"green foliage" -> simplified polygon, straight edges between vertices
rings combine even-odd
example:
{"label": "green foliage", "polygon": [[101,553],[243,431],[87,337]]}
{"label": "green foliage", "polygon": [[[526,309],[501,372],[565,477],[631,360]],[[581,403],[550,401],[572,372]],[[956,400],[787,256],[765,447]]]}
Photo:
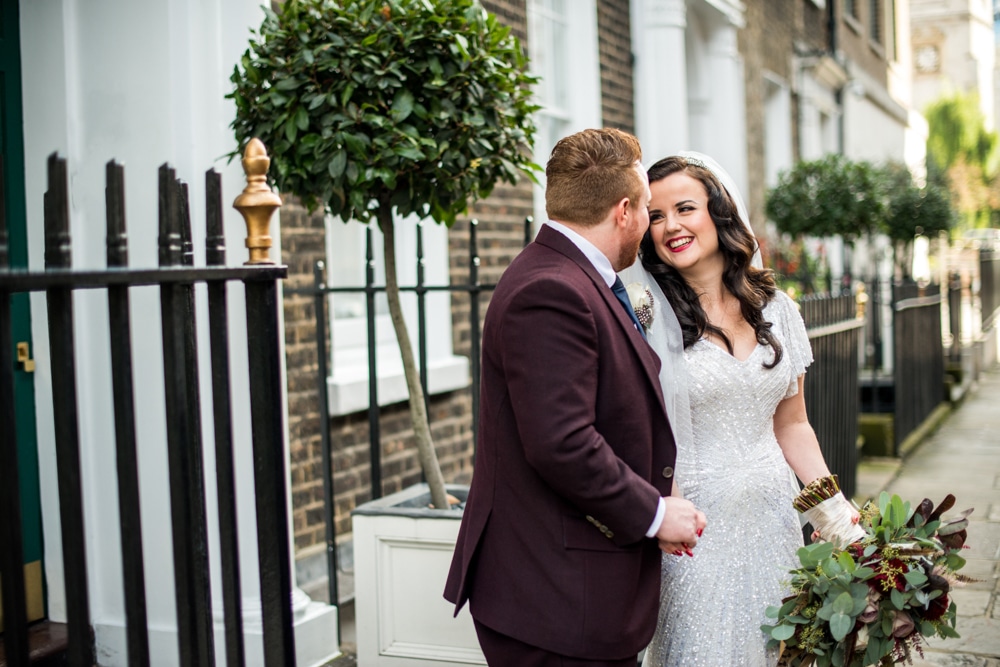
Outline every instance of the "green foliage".
{"label": "green foliage", "polygon": [[925,114],[929,128],[927,146],[928,162],[933,164],[936,169],[945,171],[960,159],[979,168],[987,176],[995,174],[998,157],[998,135],[986,129],[985,120],[979,105],[978,97],[973,93],[959,92],[952,96],[942,98],[928,106]]}
{"label": "green foliage", "polygon": [[950,230],[954,225],[957,217],[948,192],[941,187],[931,183],[921,187],[914,183],[909,171],[904,165],[892,164],[885,168],[888,191],[888,210],[881,229],[891,240],[907,244],[918,234],[932,236],[940,232]]}
{"label": "green foliage", "polygon": [[952,588],[969,580],[957,572],[966,562],[958,555],[964,545],[970,509],[944,522],[940,515],[955,503],[951,494],[935,509],[928,499],[914,508],[898,496],[883,492],[877,501],[861,509],[861,524],[867,536],[841,550],[830,543],[815,543],[798,549],[800,567],[791,571],[792,594],[779,606],[768,607],[766,614],[775,624],[761,626],[772,647],[784,643],[780,665],[799,667],[806,665],[860,667],[905,662],[926,636],[955,637],[956,605],[947,598]]}
{"label": "green foliage", "polygon": [[819,160],[799,162],[792,170],[782,173],[778,184],[767,194],[766,213],[781,232],[795,236],[840,236],[849,243],[881,226],[886,214],[886,206],[882,176],[877,169],[867,162],[853,162],[838,154],[830,154]]}
{"label": "green foliage", "polygon": [[965,228],[988,226],[992,216],[1000,207],[997,193],[1000,189],[1000,135],[987,129],[977,96],[961,92],[949,97],[944,97],[929,106],[925,113],[928,123],[927,159],[929,180],[947,188],[961,217],[961,225]]}
{"label": "green foliage", "polygon": [[905,166],[897,164],[875,166],[867,162],[853,162],[839,155],[831,154],[820,160],[799,163],[791,170],[781,175],[778,185],[769,192],[766,205],[767,214],[781,231],[795,237],[803,235],[820,236],[841,236],[848,243],[869,232],[881,232],[901,246],[908,246],[917,234],[933,235],[940,231],[950,230],[955,224],[957,216],[949,191],[935,182],[922,187],[918,186]]}
{"label": "green foliage", "polygon": [[382,209],[394,209],[403,216],[413,213],[450,225],[473,199],[487,197],[498,180],[515,181],[520,172],[538,168],[529,161],[534,132],[530,86],[534,83],[517,39],[474,0],[286,0],[278,14],[265,8],[266,17],[232,75],[237,114],[232,126],[240,146],[253,137],[261,138],[271,153],[273,179],[280,190],[298,195],[310,209],[320,207],[342,219],[369,222]]}

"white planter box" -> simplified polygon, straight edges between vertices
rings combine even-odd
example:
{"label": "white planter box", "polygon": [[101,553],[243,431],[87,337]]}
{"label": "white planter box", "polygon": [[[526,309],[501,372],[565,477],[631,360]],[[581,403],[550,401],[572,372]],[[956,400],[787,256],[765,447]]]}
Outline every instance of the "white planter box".
{"label": "white planter box", "polygon": [[[462,511],[427,509],[429,498],[426,484],[422,484],[362,505],[352,512],[355,576],[355,600],[358,664],[363,667],[426,667],[430,665],[486,665],[467,605],[457,618],[453,617],[453,605],[442,598],[462,515]],[[448,492],[464,501],[467,487],[449,486]]]}

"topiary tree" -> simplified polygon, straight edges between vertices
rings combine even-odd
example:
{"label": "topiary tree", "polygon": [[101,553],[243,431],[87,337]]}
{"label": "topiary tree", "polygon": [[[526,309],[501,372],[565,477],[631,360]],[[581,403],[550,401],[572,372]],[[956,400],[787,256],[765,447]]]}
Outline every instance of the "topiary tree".
{"label": "topiary tree", "polygon": [[888,210],[880,229],[892,242],[896,266],[908,278],[913,240],[919,234],[931,236],[951,229],[957,220],[957,215],[947,190],[933,182],[921,187],[914,183],[911,173],[904,165],[889,164],[884,167],[888,191]]}
{"label": "topiary tree", "polygon": [[[781,174],[777,185],[768,192],[765,208],[767,214],[779,230],[796,238],[807,236],[825,237],[840,236],[844,241],[844,267],[850,267],[849,253],[858,237],[872,234],[879,228],[886,214],[886,203],[883,173],[867,162],[854,162],[838,154],[830,154],[818,160],[798,162],[792,169]],[[846,275],[846,284],[850,284],[850,276]]]}
{"label": "topiary tree", "polygon": [[829,236],[841,236],[849,244],[878,228],[885,215],[886,207],[880,173],[868,162],[852,162],[840,154],[830,154],[819,160],[798,162],[794,168],[781,174],[777,185],[769,191],[766,202],[766,213],[781,232],[797,237],[808,235],[820,237]]}
{"label": "topiary tree", "polygon": [[400,304],[394,244],[396,217],[414,214],[451,226],[473,200],[488,196],[498,181],[515,182],[519,174],[539,168],[530,161],[534,130],[530,85],[534,83],[518,41],[474,0],[286,0],[278,13],[265,9],[266,17],[232,76],[237,116],[232,126],[239,144],[258,136],[272,150],[273,180],[281,191],[298,195],[309,209],[320,208],[344,221],[377,222],[384,236],[386,288],[390,313],[402,357],[409,396],[409,408],[422,467],[436,508],[448,508],[441,472],[433,446],[418,370]]}

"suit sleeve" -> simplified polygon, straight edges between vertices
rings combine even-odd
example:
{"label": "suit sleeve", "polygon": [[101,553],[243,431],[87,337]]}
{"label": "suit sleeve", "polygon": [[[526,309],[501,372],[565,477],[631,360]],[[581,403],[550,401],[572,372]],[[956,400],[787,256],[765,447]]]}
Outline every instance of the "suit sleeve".
{"label": "suit sleeve", "polygon": [[592,515],[615,531],[614,542],[627,545],[643,539],[656,512],[660,493],[618,456],[606,437],[595,425],[601,392],[635,392],[635,396],[615,395],[615,403],[640,407],[621,415],[621,423],[614,426],[621,433],[629,433],[629,424],[645,420],[647,434],[649,397],[640,394],[645,390],[637,363],[634,383],[623,382],[621,387],[599,387],[598,337],[602,334],[587,296],[557,276],[553,279],[533,283],[514,296],[509,304],[501,332],[503,340],[503,366],[512,407],[527,461],[554,491],[579,508],[582,513]]}

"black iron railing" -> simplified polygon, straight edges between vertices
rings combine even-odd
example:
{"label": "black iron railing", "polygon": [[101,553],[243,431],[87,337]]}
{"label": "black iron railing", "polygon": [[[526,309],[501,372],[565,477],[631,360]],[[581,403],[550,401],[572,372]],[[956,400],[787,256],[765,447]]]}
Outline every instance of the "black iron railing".
{"label": "black iron railing", "polygon": [[66,161],[53,155],[48,160],[48,189],[45,195],[45,271],[37,272],[9,269],[6,226],[0,217],[0,542],[0,576],[3,580],[4,644],[7,665],[25,667],[29,664],[25,609],[15,421],[11,294],[44,291],[47,300],[56,446],[68,634],[67,665],[89,667],[95,663],[89,598],[76,387],[77,364],[73,320],[73,293],[82,289],[106,289],[108,295],[114,414],[128,660],[131,665],[150,664],[141,527],[137,449],[143,436],[135,421],[129,293],[133,287],[156,286],[160,292],[174,573],[180,665],[207,667],[215,664],[207,531],[194,298],[196,286],[205,284],[208,295],[221,568],[227,665],[244,665],[244,655],[234,478],[226,290],[228,283],[241,282],[245,285],[250,402],[265,665],[272,667],[295,665],[291,604],[291,573],[279,341],[278,286],[287,268],[273,265],[225,267],[220,176],[212,170],[206,174],[207,208],[206,267],[195,268],[187,187],[166,164],[159,172],[159,268],[128,269],[123,168],[112,161],[107,167],[107,270],[72,270]]}
{"label": "black iron railing", "polygon": [[949,331],[951,340],[947,355],[949,361],[953,363],[959,363],[961,358],[963,332],[962,325],[963,315],[962,310],[963,300],[961,275],[957,272],[952,272],[948,277],[948,285],[947,298]]}
{"label": "black iron railing", "polygon": [[[377,384],[378,368],[376,353],[376,295],[385,292],[386,287],[375,283],[375,266],[372,229],[366,230],[366,273],[364,286],[331,286],[326,282],[324,262],[318,262],[314,268],[314,285],[309,288],[285,290],[291,294],[307,294],[314,298],[317,337],[318,379],[321,425],[325,532],[329,597],[332,602],[340,599],[337,578],[338,563],[334,509],[334,486],[332,464],[332,447],[327,377],[329,373],[327,339],[327,294],[361,294],[365,295],[368,362],[368,406],[369,462],[372,499],[382,497],[380,409]],[[469,297],[468,321],[470,329],[471,410],[473,445],[478,428],[481,326],[480,297],[494,289],[496,285],[479,282],[478,220],[472,219],[469,225],[468,282],[443,285],[426,285],[424,281],[423,226],[418,224],[416,242],[417,275],[415,285],[400,286],[400,292],[415,294],[417,299],[417,356],[424,397],[428,401],[426,294],[433,292],[466,293]],[[524,244],[531,242],[533,220],[529,215],[524,222]]]}
{"label": "black iron railing", "polygon": [[1000,313],[1000,250],[990,250],[980,249],[980,295],[982,314],[982,330],[987,330],[995,324]]}
{"label": "black iron railing", "polygon": [[802,297],[800,304],[812,347],[814,362],[805,375],[804,390],[807,412],[831,472],[837,474],[846,497],[851,498],[856,490],[859,399],[858,384],[858,356],[865,319],[856,312],[856,301],[853,295],[834,296],[823,295]]}
{"label": "black iron railing", "polygon": [[924,286],[911,282],[897,282],[892,285],[893,330],[894,432],[896,449],[944,400],[945,385],[944,378],[945,369],[942,336],[942,295],[940,285],[932,283]]}

